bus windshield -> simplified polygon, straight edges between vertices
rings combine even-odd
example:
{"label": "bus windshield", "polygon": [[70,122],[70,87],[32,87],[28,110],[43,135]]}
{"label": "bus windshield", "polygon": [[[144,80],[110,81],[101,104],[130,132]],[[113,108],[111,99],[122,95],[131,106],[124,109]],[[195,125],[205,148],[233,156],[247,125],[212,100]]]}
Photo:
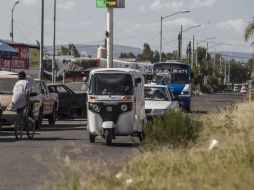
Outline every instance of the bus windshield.
{"label": "bus windshield", "polygon": [[186,64],[159,63],[154,65],[153,74],[153,79],[157,84],[161,84],[180,83],[189,83],[190,79],[190,66]]}
{"label": "bus windshield", "polygon": [[90,88],[89,90],[90,94],[95,95],[133,95],[133,83],[131,75],[127,74],[109,73],[98,73],[100,74],[95,74],[91,77],[90,84]]}

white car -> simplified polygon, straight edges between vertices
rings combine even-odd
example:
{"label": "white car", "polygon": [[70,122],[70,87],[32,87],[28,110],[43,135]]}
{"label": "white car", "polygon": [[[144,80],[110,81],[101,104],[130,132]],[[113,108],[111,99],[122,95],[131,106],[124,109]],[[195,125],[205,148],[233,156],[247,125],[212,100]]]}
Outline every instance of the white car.
{"label": "white car", "polygon": [[179,108],[179,104],[177,100],[170,91],[170,90],[167,86],[152,84],[146,84],[144,89],[145,97],[145,112],[148,119],[150,117],[163,115],[166,112],[164,111],[177,109]]}

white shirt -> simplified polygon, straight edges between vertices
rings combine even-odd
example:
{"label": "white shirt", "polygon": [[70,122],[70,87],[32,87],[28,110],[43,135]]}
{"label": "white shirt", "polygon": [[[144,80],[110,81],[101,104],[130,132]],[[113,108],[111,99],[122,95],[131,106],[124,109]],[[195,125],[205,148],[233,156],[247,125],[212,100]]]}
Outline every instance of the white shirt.
{"label": "white shirt", "polygon": [[26,98],[28,91],[31,91],[31,85],[29,81],[27,80],[19,80],[15,85],[13,91],[12,102],[12,106],[13,104],[14,109],[17,109],[25,107],[27,104],[27,98]]}

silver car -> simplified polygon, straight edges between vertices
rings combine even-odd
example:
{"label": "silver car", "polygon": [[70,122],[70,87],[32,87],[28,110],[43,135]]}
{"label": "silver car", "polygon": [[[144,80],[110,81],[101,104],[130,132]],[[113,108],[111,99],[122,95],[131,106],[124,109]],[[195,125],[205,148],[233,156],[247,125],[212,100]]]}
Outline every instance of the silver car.
{"label": "silver car", "polygon": [[146,84],[145,87],[144,91],[145,95],[145,112],[148,119],[154,116],[160,116],[164,114],[166,110],[174,110],[179,108],[179,104],[177,100],[170,91],[170,90],[167,86],[152,84]]}

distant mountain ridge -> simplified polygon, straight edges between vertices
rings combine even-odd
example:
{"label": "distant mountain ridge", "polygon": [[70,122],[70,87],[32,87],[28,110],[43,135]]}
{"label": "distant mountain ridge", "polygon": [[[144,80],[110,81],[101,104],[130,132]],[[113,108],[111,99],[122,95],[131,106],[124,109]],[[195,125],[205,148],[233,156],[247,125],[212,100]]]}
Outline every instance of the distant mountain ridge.
{"label": "distant mountain ridge", "polygon": [[[253,53],[239,52],[227,52],[223,51],[221,52],[216,52],[216,54],[221,54],[224,59],[235,59],[233,60],[239,61],[246,62],[253,57]],[[214,55],[214,52],[211,52],[211,55]]]}
{"label": "distant mountain ridge", "polygon": [[[99,46],[97,45],[90,45],[78,44],[74,44],[78,50],[81,55],[85,56],[89,56],[96,57],[97,55],[97,50]],[[119,45],[114,45],[113,50],[113,56],[115,57],[119,57],[121,53],[126,53],[131,52],[135,55],[139,55],[137,54],[141,53],[141,49],[139,48],[127,46]],[[69,46],[65,44],[63,45],[56,45],[56,50],[60,52],[61,46],[67,47]],[[47,50],[47,53],[52,54],[52,46],[46,46]]]}

